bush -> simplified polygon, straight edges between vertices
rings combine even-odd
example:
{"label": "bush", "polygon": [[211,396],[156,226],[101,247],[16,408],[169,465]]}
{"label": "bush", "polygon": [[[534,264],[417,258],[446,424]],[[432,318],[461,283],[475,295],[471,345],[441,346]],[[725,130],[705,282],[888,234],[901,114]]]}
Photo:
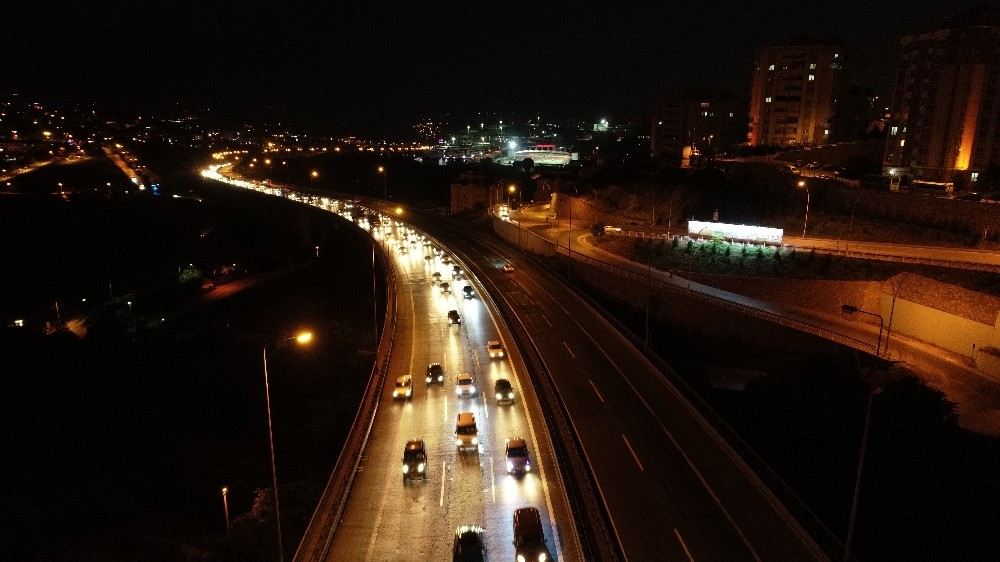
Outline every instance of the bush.
{"label": "bush", "polygon": [[763,248],[758,247],[755,254],[755,257],[757,261],[761,261],[763,260],[765,256]]}

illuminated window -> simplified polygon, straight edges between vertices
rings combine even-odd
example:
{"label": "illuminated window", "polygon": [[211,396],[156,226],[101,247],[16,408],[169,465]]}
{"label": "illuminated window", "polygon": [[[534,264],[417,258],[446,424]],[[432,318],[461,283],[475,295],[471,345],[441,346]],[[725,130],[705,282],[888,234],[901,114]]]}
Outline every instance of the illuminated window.
{"label": "illuminated window", "polygon": [[811,74],[807,76],[809,81],[814,81],[815,79],[815,75]]}
{"label": "illuminated window", "polygon": [[766,97],[765,99],[765,103],[771,103],[772,99],[771,97]]}
{"label": "illuminated window", "polygon": [[708,102],[701,102],[700,104],[701,108],[708,108],[710,107],[710,103]]}
{"label": "illuminated window", "polygon": [[972,172],[970,175],[970,181],[973,182],[978,182],[979,172]]}
{"label": "illuminated window", "polygon": [[775,70],[775,66],[776,65],[772,64],[770,66],[769,64],[768,70],[771,71]]}
{"label": "illuminated window", "polygon": [[890,132],[891,135],[896,135],[898,132],[898,126],[892,126]]}
{"label": "illuminated window", "polygon": [[829,135],[829,129],[824,129],[824,135]]}
{"label": "illuminated window", "polygon": [[902,147],[906,146],[905,145],[905,139],[902,139],[900,142],[899,146]]}
{"label": "illuminated window", "polygon": [[809,68],[810,69],[816,69],[816,63],[810,63]]}
{"label": "illuminated window", "polygon": [[835,59],[839,58],[839,53],[835,53],[834,56]]}

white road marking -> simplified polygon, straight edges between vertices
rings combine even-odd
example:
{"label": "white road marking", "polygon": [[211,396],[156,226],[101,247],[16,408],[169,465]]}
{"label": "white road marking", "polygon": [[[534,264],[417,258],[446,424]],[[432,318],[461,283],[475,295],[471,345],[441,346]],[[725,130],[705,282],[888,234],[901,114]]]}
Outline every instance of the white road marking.
{"label": "white road marking", "polygon": [[576,357],[572,350],[571,349],[565,341],[563,341],[563,344],[568,353],[572,356],[571,357],[575,359]]}
{"label": "white road marking", "polygon": [[492,499],[493,503],[496,503],[496,488],[495,477],[494,462],[494,458],[491,454],[490,459],[491,487]]}
{"label": "white road marking", "polygon": [[678,529],[674,528],[673,531],[685,553],[689,562],[695,562],[695,561],[687,546]]}
{"label": "white road marking", "polygon": [[439,506],[443,507],[445,491],[446,467],[446,463],[442,461],[442,467],[441,484],[439,502]]}
{"label": "white road marking", "polygon": [[554,326],[544,314],[541,314],[541,316],[546,323],[550,328],[553,328]]}
{"label": "white road marking", "polygon": [[606,401],[598,390],[596,386],[591,379],[588,379],[588,381],[600,401],[600,402],[604,403]]}
{"label": "white road marking", "polygon": [[482,397],[483,405],[483,410],[485,418],[488,419],[489,415],[488,412],[487,401],[486,397],[485,392],[480,392],[480,396]]}
{"label": "white road marking", "polygon": [[444,421],[446,425],[449,421],[449,417],[448,406],[449,401],[447,397],[448,396],[445,396],[443,401],[444,409]]}
{"label": "white road marking", "polygon": [[641,471],[644,471],[644,468],[635,451],[632,447],[626,436],[622,433],[622,437],[627,447]]}

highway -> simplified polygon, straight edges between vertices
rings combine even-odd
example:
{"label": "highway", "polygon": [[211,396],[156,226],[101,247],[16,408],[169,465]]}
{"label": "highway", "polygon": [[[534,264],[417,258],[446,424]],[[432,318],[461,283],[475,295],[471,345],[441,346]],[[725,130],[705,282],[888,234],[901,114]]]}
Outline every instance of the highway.
{"label": "highway", "polygon": [[[587,302],[546,271],[490,239],[457,230],[446,221],[412,213],[406,220],[440,238],[456,255],[503,306],[505,321],[518,323],[528,334],[527,346],[540,357],[546,372],[531,375],[551,377],[579,439],[626,560],[824,560],[825,556],[780,503],[669,380]],[[390,378],[404,373],[418,374],[413,401],[396,405],[384,388],[371,439],[328,559],[445,559],[455,525],[473,523],[487,527],[491,559],[512,559],[510,512],[523,504],[543,509],[546,533],[565,561],[579,558],[556,471],[547,460],[546,442],[522,363],[489,362],[484,343],[499,334],[512,352],[510,336],[501,332],[478,300],[458,302],[455,295],[441,295],[427,278],[438,263],[425,264],[421,250],[401,254],[392,249],[399,276],[397,344],[393,349]],[[498,408],[488,400],[457,400],[450,380],[443,389],[425,387],[421,375],[429,361],[441,361],[449,374],[465,368],[486,384],[510,372],[522,399],[511,409]],[[515,481],[497,469],[497,447],[503,436],[524,435],[541,463],[540,479]],[[429,482],[411,487],[402,485],[401,458],[405,440],[421,437],[429,444]],[[451,440],[457,406],[476,413],[483,435],[478,457],[457,454]],[[462,328],[447,325],[444,314],[453,307],[463,314]],[[281,189],[253,184],[242,186],[281,195]],[[504,273],[497,266],[512,262],[515,271]]]}
{"label": "highway", "polygon": [[[515,509],[532,506],[540,511],[549,549],[558,560],[575,561],[583,558],[543,416],[519,353],[480,296],[481,287],[465,274],[452,280],[453,257],[444,249],[435,253],[436,246],[400,221],[382,217],[382,228],[372,228],[366,220],[356,220],[390,257],[396,273],[396,335],[371,432],[340,521],[329,546],[320,540],[297,552],[296,560],[450,560],[454,532],[459,525],[475,525],[485,528],[484,536],[489,560],[514,560],[512,517]],[[335,211],[347,220],[354,220],[341,201],[299,195],[268,186],[225,178],[216,172],[205,177]],[[403,480],[403,447],[413,439],[423,439],[427,452],[426,479]],[[526,439],[533,469],[523,476],[507,475],[504,440],[516,437]],[[478,426],[478,450],[461,452],[456,448],[456,418],[459,412],[473,412]],[[497,406],[493,390],[496,379],[510,379],[515,392],[514,404]],[[478,393],[469,398],[456,396],[456,376],[461,373],[473,374]],[[412,398],[405,400],[393,399],[394,380],[401,375],[413,375]],[[441,363],[445,377],[443,384],[426,384],[425,377],[429,363]],[[506,356],[492,360],[487,350],[488,340],[502,340]],[[451,309],[460,312],[461,324],[450,324],[447,315]],[[450,293],[443,293],[433,273],[450,284]],[[463,288],[470,285],[475,296],[466,299]]]}

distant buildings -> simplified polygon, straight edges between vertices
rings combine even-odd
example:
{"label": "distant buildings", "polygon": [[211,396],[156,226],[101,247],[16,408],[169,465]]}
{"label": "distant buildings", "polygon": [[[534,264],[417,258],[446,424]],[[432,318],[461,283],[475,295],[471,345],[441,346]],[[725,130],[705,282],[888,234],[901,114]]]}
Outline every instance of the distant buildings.
{"label": "distant buildings", "polygon": [[731,93],[705,90],[689,90],[679,97],[661,99],[656,104],[652,114],[650,142],[650,152],[655,159],[678,159],[700,154],[707,154],[717,150],[725,150],[743,141],[745,132],[743,112],[738,110],[735,95]]}
{"label": "distant buildings", "polygon": [[794,45],[763,47],[756,52],[751,88],[749,133],[747,139],[751,146],[768,145],[790,146],[823,144],[828,140],[830,133],[830,120],[834,113],[834,95],[842,65],[842,47],[834,44],[796,44]]}
{"label": "distant buildings", "polygon": [[970,13],[939,29],[901,38],[902,54],[893,97],[883,169],[884,174],[925,181],[962,184],[976,182],[987,167],[1000,165],[1000,28],[996,14]]}

